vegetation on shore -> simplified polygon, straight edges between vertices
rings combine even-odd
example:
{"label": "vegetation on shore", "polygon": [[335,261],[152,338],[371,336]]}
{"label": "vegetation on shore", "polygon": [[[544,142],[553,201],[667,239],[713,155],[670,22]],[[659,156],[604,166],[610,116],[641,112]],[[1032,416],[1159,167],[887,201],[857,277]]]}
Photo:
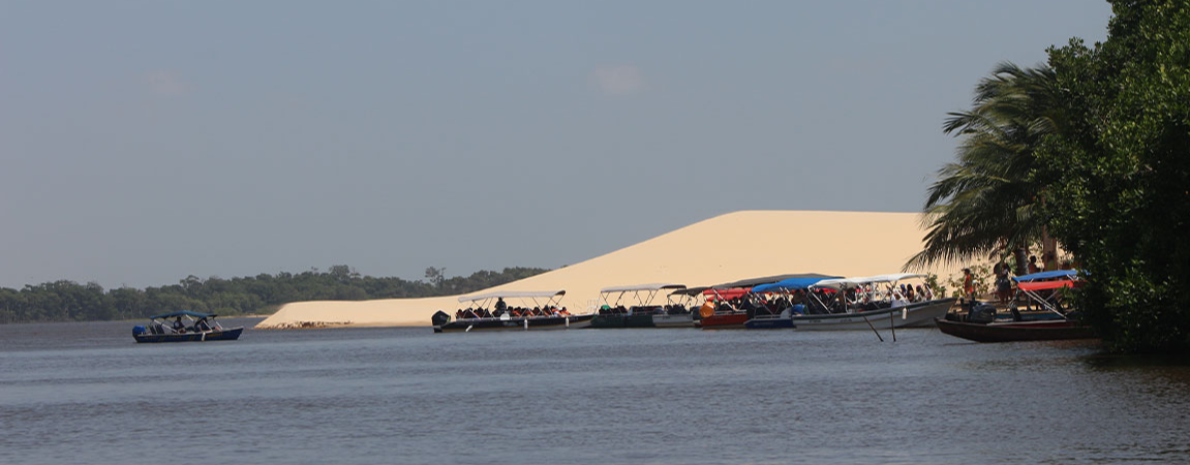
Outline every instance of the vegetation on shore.
{"label": "vegetation on shore", "polygon": [[1020,269],[1020,251],[1035,247],[1049,249],[1048,234],[1072,255],[1087,284],[1077,296],[1079,306],[1111,352],[1169,352],[1190,350],[1190,293],[1186,292],[1190,269],[1190,3],[1183,0],[1109,0],[1114,10],[1106,41],[1089,47],[1076,37],[1063,47],[1050,47],[1048,64],[1025,70],[1006,63],[979,84],[973,110],[954,114],[944,130],[964,136],[956,162],[942,169],[927,201],[923,221],[931,229],[926,237],[927,248],[906,266],[1010,256]]}
{"label": "vegetation on shore", "polygon": [[151,315],[181,310],[190,310],[228,315],[242,315],[270,313],[286,303],[315,300],[356,300],[427,297],[468,293],[537,275],[549,269],[520,267],[505,268],[501,271],[478,271],[466,277],[446,277],[444,268],[428,268],[425,280],[407,280],[391,277],[383,278],[363,276],[346,265],[336,265],[321,273],[316,269],[296,274],[285,272],[227,279],[212,277],[204,279],[192,275],[175,284],[141,289],[125,287],[106,290],[97,283],[82,284],[65,280],[26,286],[20,290],[0,287],[0,323],[114,320],[145,318]]}

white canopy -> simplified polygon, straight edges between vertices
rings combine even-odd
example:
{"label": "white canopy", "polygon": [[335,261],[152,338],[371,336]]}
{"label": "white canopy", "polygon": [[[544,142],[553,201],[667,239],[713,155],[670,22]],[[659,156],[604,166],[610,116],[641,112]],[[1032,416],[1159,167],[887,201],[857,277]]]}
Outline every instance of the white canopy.
{"label": "white canopy", "polygon": [[831,279],[821,281],[811,286],[815,288],[846,289],[851,289],[878,282],[880,282],[872,277],[861,277],[859,278],[853,278]]}
{"label": "white canopy", "polygon": [[650,283],[646,284],[622,286],[617,286],[605,288],[600,291],[602,293],[628,292],[645,291],[655,291],[669,289],[684,289],[687,287],[682,284],[656,283]]}
{"label": "white canopy", "polygon": [[924,278],[928,275],[923,274],[907,273],[899,273],[895,274],[890,274],[875,276],[871,277],[878,282],[894,282],[907,279],[916,278]]}
{"label": "white canopy", "polygon": [[810,287],[818,288],[845,289],[852,289],[871,284],[895,282],[905,279],[913,278],[926,277],[922,274],[901,273],[897,274],[890,274],[867,277],[836,279],[830,279],[821,281]]}
{"label": "white canopy", "polygon": [[496,291],[468,296],[459,297],[459,302],[470,302],[479,301],[496,298],[552,298],[564,295],[566,290],[558,290],[556,291]]}

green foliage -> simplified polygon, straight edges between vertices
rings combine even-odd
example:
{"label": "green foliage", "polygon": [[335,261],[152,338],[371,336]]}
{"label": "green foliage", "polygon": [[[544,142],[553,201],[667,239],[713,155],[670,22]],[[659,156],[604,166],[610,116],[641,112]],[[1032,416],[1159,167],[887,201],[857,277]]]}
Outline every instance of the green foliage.
{"label": "green foliage", "polygon": [[937,296],[946,296],[948,288],[940,283],[939,282],[939,275],[932,273],[928,273],[924,279],[925,284],[931,289],[935,290]]}
{"label": "green foliage", "polygon": [[1041,155],[1055,179],[1046,212],[1051,215],[1053,232],[1088,273],[1088,284],[1078,296],[1080,306],[1112,351],[1131,352],[1190,350],[1190,296],[1186,291],[1190,275],[1190,16],[1190,5],[1180,0],[1149,1],[1114,0],[1108,40],[1089,48],[1075,38],[1067,46],[1049,49],[1049,59],[1064,93],[1062,101],[1066,114],[1079,115],[1065,130],[1046,139]]}
{"label": "green foliage", "polygon": [[276,275],[262,274],[252,277],[225,279],[211,277],[205,280],[192,275],[173,285],[140,289],[124,287],[106,291],[96,283],[80,284],[66,280],[36,285],[28,285],[21,289],[0,288],[0,323],[132,319],[178,310],[191,310],[230,315],[256,314],[275,310],[285,303],[314,300],[356,300],[421,297],[467,293],[530,277],[549,270],[538,268],[514,267],[498,271],[479,271],[469,276],[446,278],[441,267],[431,282],[363,276],[346,265],[337,265],[322,273],[315,269],[297,274],[283,272]]}
{"label": "green foliage", "polygon": [[[994,281],[992,269],[992,265],[984,263],[970,266],[969,268],[973,277],[973,282],[977,296],[981,296],[989,294],[992,290],[991,285]],[[956,298],[965,297],[963,294],[965,275],[961,271],[950,275],[947,279],[947,286],[953,286],[954,290],[950,296]],[[945,290],[948,288],[943,286],[940,295],[945,295]]]}
{"label": "green foliage", "polygon": [[1061,91],[1056,86],[1055,72],[1048,67],[1022,68],[1010,63],[1002,63],[977,86],[973,108],[968,111],[951,113],[943,128],[944,132],[962,138],[956,154],[957,162],[945,165],[938,173],[938,180],[930,187],[923,212],[922,225],[928,228],[924,250],[910,259],[905,269],[921,269],[937,263],[954,263],[1014,252],[1021,257],[1027,248],[1041,240],[1045,219],[1038,211],[1043,198],[1045,179],[1038,176],[1036,151],[1046,137],[1067,125],[1064,113],[1055,109]]}

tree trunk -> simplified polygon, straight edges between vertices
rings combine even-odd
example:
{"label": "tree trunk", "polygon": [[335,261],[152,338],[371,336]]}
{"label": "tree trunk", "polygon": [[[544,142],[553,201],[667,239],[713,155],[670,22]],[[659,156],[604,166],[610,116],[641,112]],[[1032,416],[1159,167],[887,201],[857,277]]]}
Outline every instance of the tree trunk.
{"label": "tree trunk", "polygon": [[1015,274],[1018,276],[1022,276],[1028,274],[1028,250],[1024,247],[1017,247],[1014,251],[1016,265]]}

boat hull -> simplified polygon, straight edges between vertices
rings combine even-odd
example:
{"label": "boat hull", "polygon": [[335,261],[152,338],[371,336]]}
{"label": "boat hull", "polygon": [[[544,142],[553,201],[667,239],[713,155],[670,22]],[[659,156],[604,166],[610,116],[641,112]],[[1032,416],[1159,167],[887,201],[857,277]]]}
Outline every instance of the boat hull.
{"label": "boat hull", "polygon": [[701,318],[701,327],[704,329],[741,329],[745,328],[745,324],[748,320],[748,315],[742,312],[741,313],[721,314],[714,314]]}
{"label": "boat hull", "polygon": [[660,328],[694,328],[694,313],[686,313],[684,314],[676,314],[672,315],[668,314],[653,314],[653,326]]}
{"label": "boat hull", "polygon": [[610,314],[606,315],[596,315],[591,322],[591,328],[602,329],[637,328],[651,328],[655,327],[652,314],[639,314],[635,315],[629,314]]}
{"label": "boat hull", "polygon": [[512,318],[505,320],[497,318],[483,318],[465,319],[434,326],[434,332],[461,332],[481,330],[538,330],[561,329],[578,329],[590,327],[595,314],[518,318]]}
{"label": "boat hull", "polygon": [[1073,321],[1060,321],[1018,322],[999,324],[987,324],[952,321],[941,318],[937,318],[935,323],[943,333],[959,338],[982,343],[1091,339],[1097,338],[1089,327],[1081,326]]}
{"label": "boat hull", "polygon": [[694,328],[693,314],[678,314],[674,315],[664,314],[641,314],[637,315],[617,314],[610,315],[597,315],[592,319],[591,328],[603,329],[620,328]]}
{"label": "boat hull", "polygon": [[137,343],[157,343],[180,342],[197,342],[216,341],[237,340],[240,336],[244,329],[243,327],[217,331],[196,333],[174,334],[167,334],[157,335],[147,334],[133,335]]}
{"label": "boat hull", "polygon": [[887,328],[891,317],[893,327],[897,328],[912,327],[934,327],[934,319],[945,315],[955,303],[955,298],[944,299],[915,303],[907,306],[850,313],[812,315],[796,315],[792,319],[798,330],[870,330],[871,326]]}
{"label": "boat hull", "polygon": [[791,318],[773,317],[768,318],[756,318],[746,321],[744,325],[746,329],[792,329],[796,327]]}

